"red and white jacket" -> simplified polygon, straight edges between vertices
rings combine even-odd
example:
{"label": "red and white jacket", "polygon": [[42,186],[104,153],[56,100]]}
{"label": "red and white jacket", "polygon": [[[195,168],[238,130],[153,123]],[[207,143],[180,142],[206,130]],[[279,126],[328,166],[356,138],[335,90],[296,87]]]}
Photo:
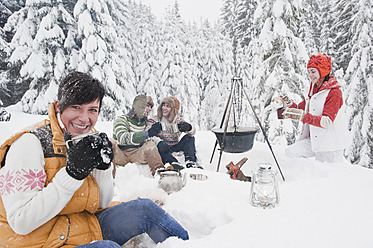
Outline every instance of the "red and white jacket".
{"label": "red and white jacket", "polygon": [[[289,108],[297,108],[305,111],[300,139],[310,138],[313,152],[319,152],[336,151],[346,148],[350,141],[347,125],[347,117],[344,108],[341,87],[334,76],[331,76],[329,80],[323,83],[320,88],[311,83],[308,95],[303,101],[298,104],[293,103]],[[332,122],[328,125],[323,124],[323,120],[328,119]]]}

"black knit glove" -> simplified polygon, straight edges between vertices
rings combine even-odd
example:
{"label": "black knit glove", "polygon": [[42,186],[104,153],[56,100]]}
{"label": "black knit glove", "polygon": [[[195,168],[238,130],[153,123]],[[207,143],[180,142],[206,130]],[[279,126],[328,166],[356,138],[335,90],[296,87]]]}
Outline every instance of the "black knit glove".
{"label": "black knit glove", "polygon": [[102,148],[100,152],[101,153],[102,163],[96,168],[100,170],[105,170],[109,168],[114,157],[114,153],[113,151],[112,144],[109,139],[106,133],[100,133],[99,136],[102,140]]}
{"label": "black knit glove", "polygon": [[164,153],[162,154],[166,153],[171,152],[169,145],[165,142],[164,141],[160,141],[157,145],[157,146],[159,153]]}
{"label": "black knit glove", "polygon": [[152,137],[159,133],[161,130],[162,132],[162,127],[160,123],[158,122],[156,123],[154,123],[150,128],[148,131],[149,138],[150,137]]}
{"label": "black knit glove", "polygon": [[179,131],[182,132],[187,132],[191,130],[192,129],[192,125],[190,123],[186,122],[182,122],[178,124]]}
{"label": "black knit glove", "polygon": [[71,142],[67,151],[67,161],[66,170],[69,175],[74,178],[78,180],[82,180],[86,178],[94,168],[97,168],[102,162],[101,151],[103,146],[101,137],[92,135],[88,135],[79,141],[75,144]]}

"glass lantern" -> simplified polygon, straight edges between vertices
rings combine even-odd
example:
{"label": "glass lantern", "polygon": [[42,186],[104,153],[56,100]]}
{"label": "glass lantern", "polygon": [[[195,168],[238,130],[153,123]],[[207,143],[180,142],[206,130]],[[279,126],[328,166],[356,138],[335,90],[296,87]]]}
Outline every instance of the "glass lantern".
{"label": "glass lantern", "polygon": [[275,207],[275,205],[279,203],[279,191],[278,184],[276,179],[276,175],[271,169],[272,165],[269,163],[262,163],[258,164],[259,168],[257,172],[253,174],[252,183],[251,182],[250,201],[251,205],[256,207],[271,208]]}

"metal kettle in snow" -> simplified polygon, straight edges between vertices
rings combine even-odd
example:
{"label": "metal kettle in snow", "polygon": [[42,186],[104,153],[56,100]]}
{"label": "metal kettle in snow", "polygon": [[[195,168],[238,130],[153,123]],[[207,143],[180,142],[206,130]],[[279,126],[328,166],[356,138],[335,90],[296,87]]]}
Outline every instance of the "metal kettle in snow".
{"label": "metal kettle in snow", "polygon": [[252,183],[251,182],[250,201],[251,205],[256,207],[271,208],[275,207],[275,205],[279,203],[279,189],[278,184],[276,179],[276,175],[271,169],[272,165],[269,163],[262,163],[258,164],[259,170],[253,174]]}
{"label": "metal kettle in snow", "polygon": [[162,170],[158,171],[159,176],[158,185],[161,188],[169,194],[179,191],[184,187],[186,183],[186,178],[179,172],[181,171],[169,170]]}

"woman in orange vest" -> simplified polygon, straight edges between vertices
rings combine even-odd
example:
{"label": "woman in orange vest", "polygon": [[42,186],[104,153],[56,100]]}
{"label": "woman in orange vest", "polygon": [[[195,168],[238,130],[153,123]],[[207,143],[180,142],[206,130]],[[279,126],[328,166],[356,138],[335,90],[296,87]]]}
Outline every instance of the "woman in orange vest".
{"label": "woman in orange vest", "polygon": [[95,132],[94,127],[97,121],[105,91],[102,83],[85,73],[71,72],[59,85],[58,100],[51,104],[48,111],[49,118],[11,137],[0,148],[0,160],[1,164],[0,175],[0,247],[102,247],[120,247],[133,237],[146,232],[156,243],[161,242],[171,236],[176,236],[184,240],[188,239],[188,232],[161,208],[149,199],[139,199],[109,207],[113,197],[113,183],[111,162],[113,158],[112,146],[106,134]]}

